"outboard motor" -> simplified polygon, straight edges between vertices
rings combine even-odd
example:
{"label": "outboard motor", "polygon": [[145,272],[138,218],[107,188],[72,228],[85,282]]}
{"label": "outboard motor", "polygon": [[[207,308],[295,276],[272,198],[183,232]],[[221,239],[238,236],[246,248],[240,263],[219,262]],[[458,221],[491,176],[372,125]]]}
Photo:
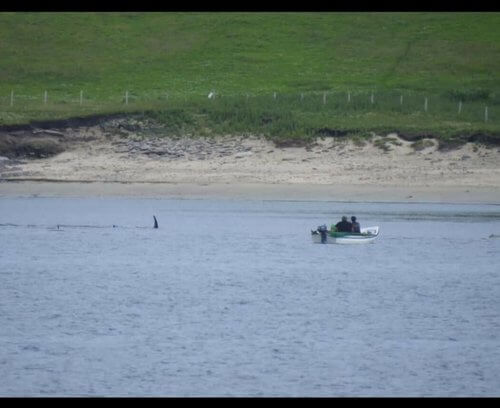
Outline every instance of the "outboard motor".
{"label": "outboard motor", "polygon": [[326,244],[327,242],[327,226],[324,224],[320,226],[319,225],[317,229],[321,236],[321,242],[322,244]]}

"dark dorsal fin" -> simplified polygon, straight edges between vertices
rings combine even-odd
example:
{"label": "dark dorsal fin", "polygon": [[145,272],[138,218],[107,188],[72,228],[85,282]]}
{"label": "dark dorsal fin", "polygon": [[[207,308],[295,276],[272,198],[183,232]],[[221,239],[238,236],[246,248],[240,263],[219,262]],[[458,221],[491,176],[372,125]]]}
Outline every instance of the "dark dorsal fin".
{"label": "dark dorsal fin", "polygon": [[154,222],[154,228],[158,228],[158,223],[156,218],[153,214]]}

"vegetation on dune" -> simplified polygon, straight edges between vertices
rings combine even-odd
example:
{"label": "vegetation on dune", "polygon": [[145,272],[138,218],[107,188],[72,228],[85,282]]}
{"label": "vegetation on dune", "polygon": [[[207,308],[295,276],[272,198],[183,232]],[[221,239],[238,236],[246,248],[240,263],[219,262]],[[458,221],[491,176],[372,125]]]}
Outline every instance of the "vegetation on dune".
{"label": "vegetation on dune", "polygon": [[39,158],[43,158],[52,156],[62,152],[64,148],[61,143],[54,139],[45,137],[39,138],[24,138],[20,140],[10,137],[0,138],[0,155],[12,158],[22,157]]}
{"label": "vegetation on dune", "polygon": [[[0,13],[0,78],[0,124],[7,125],[40,121],[120,113],[139,114],[156,120],[171,134],[207,135],[237,133],[262,134],[284,145],[303,144],[319,135],[344,135],[361,139],[371,133],[397,132],[411,141],[436,136],[444,147],[471,140],[491,144],[500,144],[500,13]],[[215,99],[206,98],[214,90]]]}

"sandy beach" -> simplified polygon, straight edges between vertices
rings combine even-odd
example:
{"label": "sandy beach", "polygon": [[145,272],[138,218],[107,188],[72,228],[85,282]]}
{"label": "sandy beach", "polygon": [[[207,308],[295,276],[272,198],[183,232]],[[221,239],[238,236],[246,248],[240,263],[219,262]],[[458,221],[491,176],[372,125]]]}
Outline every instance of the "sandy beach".
{"label": "sandy beach", "polygon": [[[424,149],[416,150],[410,142],[399,138],[397,134],[374,136],[370,142],[359,145],[341,138],[319,138],[309,147],[277,147],[271,142],[256,136],[230,136],[210,138],[177,138],[160,135],[146,138],[124,130],[116,122],[114,126],[95,126],[49,130],[32,130],[31,137],[50,139],[64,144],[65,150],[55,156],[37,159],[16,159],[0,157],[0,196],[132,196],[186,198],[223,198],[311,200],[486,203],[500,204],[500,149],[468,144],[450,151],[439,150],[436,140],[429,139]],[[392,139],[382,149],[375,144],[384,137]]]}

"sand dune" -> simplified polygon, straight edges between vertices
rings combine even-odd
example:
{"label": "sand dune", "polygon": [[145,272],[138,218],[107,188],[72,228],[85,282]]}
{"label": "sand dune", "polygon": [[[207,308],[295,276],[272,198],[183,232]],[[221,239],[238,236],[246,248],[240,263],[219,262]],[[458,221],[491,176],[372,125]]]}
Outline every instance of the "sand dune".
{"label": "sand dune", "polygon": [[430,140],[427,147],[417,151],[408,142],[394,135],[387,135],[393,140],[384,144],[387,150],[377,147],[378,136],[361,146],[339,138],[320,138],[310,147],[277,148],[272,142],[256,137],[180,138],[161,137],[144,139],[138,136],[106,133],[101,126],[65,130],[66,139],[71,141],[64,152],[50,158],[31,160],[0,160],[0,195],[22,194],[71,195],[159,195],[181,197],[201,197],[214,196],[256,198],[342,200],[487,202],[500,204],[500,149],[483,147],[467,144],[456,150],[440,151],[435,141]]}

